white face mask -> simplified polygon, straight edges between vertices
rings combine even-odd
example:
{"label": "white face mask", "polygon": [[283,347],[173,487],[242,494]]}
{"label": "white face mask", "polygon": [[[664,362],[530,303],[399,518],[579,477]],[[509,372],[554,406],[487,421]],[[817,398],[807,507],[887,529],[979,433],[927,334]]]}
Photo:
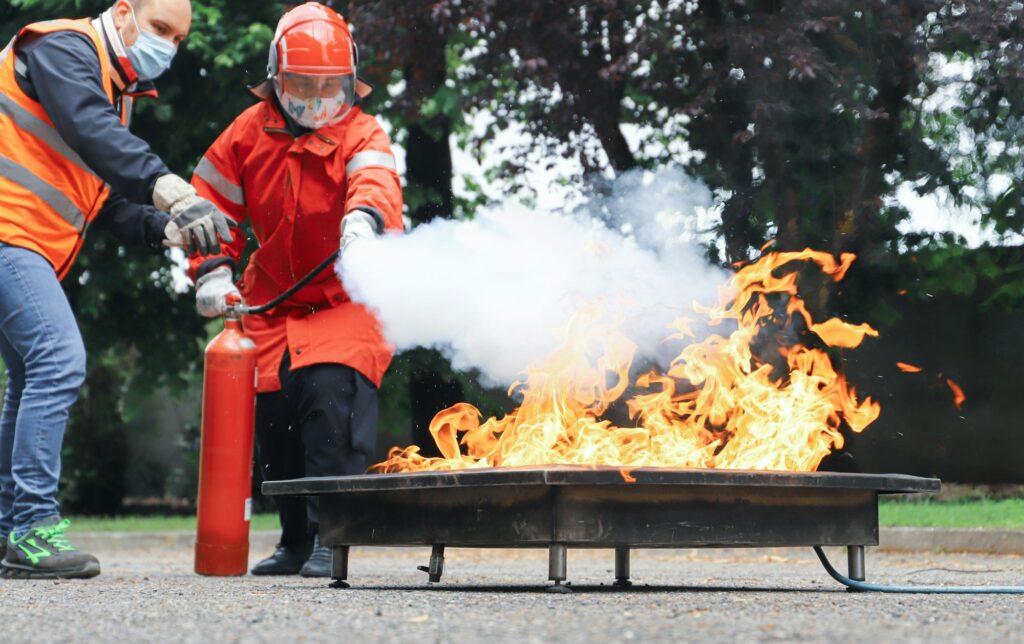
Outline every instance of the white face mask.
{"label": "white face mask", "polygon": [[[169,68],[174,57],[177,52],[177,47],[171,43],[147,31],[141,29],[136,19],[133,8],[131,16],[138,34],[135,44],[126,48],[129,58],[140,79],[146,81],[156,79]],[[123,34],[119,34],[123,44],[124,40]]]}
{"label": "white face mask", "polygon": [[282,91],[278,91],[278,97],[286,113],[300,125],[306,128],[314,130],[340,122],[348,112],[349,103],[337,97],[327,98],[318,96],[305,99],[297,97]]}

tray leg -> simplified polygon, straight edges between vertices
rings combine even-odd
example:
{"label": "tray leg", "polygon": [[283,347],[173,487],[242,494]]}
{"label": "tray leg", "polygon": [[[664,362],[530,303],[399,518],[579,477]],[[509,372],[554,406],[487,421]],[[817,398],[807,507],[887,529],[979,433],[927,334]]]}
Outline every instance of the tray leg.
{"label": "tray leg", "polygon": [[866,581],[865,556],[865,547],[862,545],[851,545],[847,547],[848,563],[848,577],[853,580],[858,581]]}
{"label": "tray leg", "polygon": [[545,588],[546,592],[559,593],[570,593],[572,590],[563,584],[567,577],[567,546],[558,544],[553,544],[549,546],[549,580],[554,582],[554,585]]}
{"label": "tray leg", "polygon": [[348,570],[349,546],[332,546],[332,582],[329,587],[342,589],[351,587],[346,581],[348,574]]}
{"label": "tray leg", "polygon": [[430,582],[439,582],[443,573],[444,565],[444,553],[445,547],[442,545],[433,545],[429,562],[429,566],[417,566],[418,570],[428,573]]}
{"label": "tray leg", "polygon": [[614,585],[618,587],[629,587],[633,585],[630,579],[630,548],[615,548],[615,576],[616,580]]}

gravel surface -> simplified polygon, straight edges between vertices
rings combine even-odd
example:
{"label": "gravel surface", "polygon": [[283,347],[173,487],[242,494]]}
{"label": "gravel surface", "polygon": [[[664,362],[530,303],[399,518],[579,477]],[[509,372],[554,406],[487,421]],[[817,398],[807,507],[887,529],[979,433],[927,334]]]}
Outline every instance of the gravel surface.
{"label": "gravel surface", "polygon": [[[483,641],[543,642],[748,640],[964,642],[1019,641],[1024,630],[1024,596],[966,596],[850,594],[828,578],[810,550],[639,551],[633,554],[632,571],[636,586],[630,591],[611,590],[613,552],[569,550],[569,576],[576,592],[564,596],[544,592],[547,568],[545,551],[448,550],[444,581],[429,587],[416,565],[426,564],[430,549],[352,549],[349,590],[327,589],[325,581],[288,577],[203,578],[192,574],[189,549],[134,549],[98,551],[105,572],[91,581],[32,582],[0,580],[0,631],[4,642],[47,641],[332,641],[414,642]],[[868,551],[868,577],[874,582],[933,584],[1024,584],[1024,557],[1006,556],[879,553]],[[845,552],[835,549],[829,555],[845,570]]]}

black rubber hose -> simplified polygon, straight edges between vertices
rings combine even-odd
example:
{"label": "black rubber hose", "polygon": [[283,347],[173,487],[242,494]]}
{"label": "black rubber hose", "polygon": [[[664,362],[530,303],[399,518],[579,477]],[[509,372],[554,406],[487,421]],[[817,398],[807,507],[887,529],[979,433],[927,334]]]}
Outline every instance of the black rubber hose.
{"label": "black rubber hose", "polygon": [[833,567],[820,546],[813,546],[814,550],[826,571],[835,580],[853,590],[859,591],[893,593],[946,594],[1024,594],[1024,586],[895,586],[875,584],[854,580],[842,575]]}
{"label": "black rubber hose", "polygon": [[256,306],[248,306],[244,305],[238,308],[241,314],[258,314],[263,313],[279,305],[292,296],[335,262],[340,253],[340,249],[333,253],[306,275],[286,290],[272,300],[264,304]]}

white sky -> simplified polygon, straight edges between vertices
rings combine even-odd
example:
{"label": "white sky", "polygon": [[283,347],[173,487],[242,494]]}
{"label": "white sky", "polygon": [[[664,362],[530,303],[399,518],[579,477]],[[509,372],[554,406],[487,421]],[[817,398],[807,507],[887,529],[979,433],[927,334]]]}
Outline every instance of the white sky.
{"label": "white sky", "polygon": [[906,182],[899,186],[894,196],[890,200],[900,204],[911,213],[911,218],[899,226],[900,233],[917,232],[952,232],[962,236],[969,247],[977,247],[986,242],[994,244],[1015,244],[1024,243],[1024,237],[1014,234],[1001,238],[992,229],[983,228],[980,222],[981,212],[976,208],[969,206],[958,206],[951,195],[945,190],[919,195],[914,189],[913,184]]}

